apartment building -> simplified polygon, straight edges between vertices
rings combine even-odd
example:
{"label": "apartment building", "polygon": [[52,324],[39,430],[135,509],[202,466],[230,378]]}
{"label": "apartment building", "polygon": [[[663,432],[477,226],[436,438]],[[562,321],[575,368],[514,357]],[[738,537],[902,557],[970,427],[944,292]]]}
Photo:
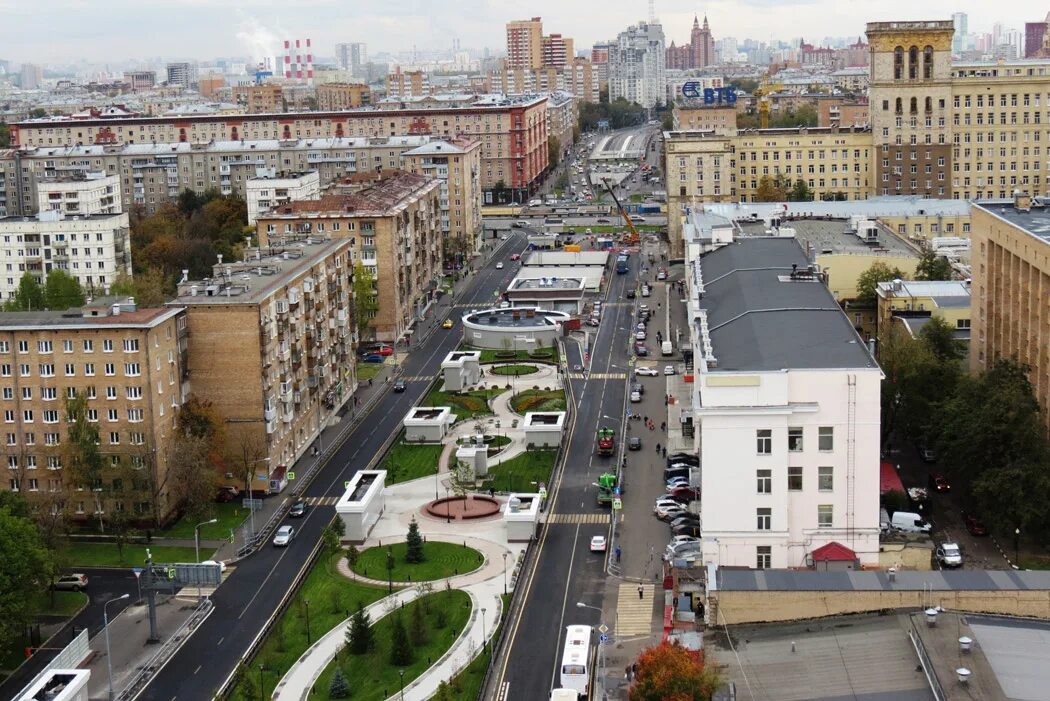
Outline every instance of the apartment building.
{"label": "apartment building", "polygon": [[176,86],[188,90],[194,87],[197,81],[198,75],[198,67],[195,63],[185,62],[174,62],[166,64],[166,82],[168,86]]}
{"label": "apartment building", "polygon": [[357,387],[354,359],[353,302],[352,242],[343,238],[294,236],[269,238],[261,248],[248,248],[243,261],[218,261],[209,280],[179,282],[177,298],[168,304],[185,311],[187,366],[194,396],[209,401],[225,420],[227,458],[233,481],[257,493],[278,492],[287,484],[287,469],[305,452]]}
{"label": "apartment building", "polygon": [[958,341],[969,344],[971,327],[971,282],[961,280],[939,281],[922,281],[894,280],[880,283],[876,286],[877,302],[877,321],[878,337],[881,343],[893,327],[899,325],[913,338],[918,338],[921,328],[934,318],[940,318],[954,330],[954,337]]}
{"label": "apartment building", "polygon": [[711,131],[719,135],[735,134],[737,129],[737,108],[733,105],[715,105],[711,106],[675,105],[672,112],[673,131]]}
{"label": "apartment building", "polygon": [[681,441],[700,455],[703,559],[723,567],[776,568],[807,567],[811,552],[834,541],[852,550],[862,566],[879,563],[880,370],[818,274],[810,274],[807,254],[794,238],[763,237],[746,238],[698,257],[687,247],[688,312],[695,363],[694,382],[672,388],[676,410],[681,412]]}
{"label": "apartment building", "polygon": [[[481,197],[480,175],[481,163],[479,142],[465,139],[460,139],[449,142],[437,140],[403,153],[404,170],[441,181],[440,203],[441,209],[440,218],[446,253],[470,254],[480,248],[482,240]],[[458,239],[463,243],[449,245],[449,238]]]}
{"label": "apartment building", "polygon": [[661,24],[640,22],[619,33],[615,43],[610,47],[608,65],[609,99],[613,100],[622,97],[631,102],[636,102],[646,108],[651,108],[664,100],[666,85],[666,50],[663,30]]}
{"label": "apartment building", "polygon": [[[79,310],[62,312],[26,312],[0,313],[0,383],[6,435],[2,449],[8,472],[0,488],[22,493],[32,503],[74,520],[106,520],[119,511],[132,519],[147,522],[155,515],[163,521],[177,505],[168,500],[172,485],[167,473],[171,459],[170,444],[178,410],[184,400],[182,386],[185,359],[178,346],[185,329],[185,313],[182,307],[139,309],[131,299],[101,298]],[[72,473],[66,402],[78,395],[86,398],[86,419],[99,429],[99,450],[104,460],[98,475],[80,475]]]}
{"label": "apartment building", "polygon": [[315,170],[300,172],[281,172],[271,169],[247,181],[245,187],[248,225],[254,226],[259,215],[267,212],[272,208],[291,201],[302,200],[315,200],[320,198],[321,188],[319,173]]}
{"label": "apartment building", "polygon": [[272,83],[264,83],[266,84],[237,86],[232,89],[232,95],[237,104],[244,106],[246,114],[269,114],[285,112],[285,102],[283,88],[280,84]]}
{"label": "apartment building", "polygon": [[322,111],[336,111],[363,107],[371,104],[371,92],[368,86],[364,84],[338,83],[325,83],[317,86],[316,95],[318,109]]}
{"label": "apartment building", "polygon": [[[412,135],[426,135],[447,139],[466,135],[482,143],[482,182],[487,201],[500,197],[521,200],[534,191],[547,165],[546,96],[530,95],[515,96],[489,95],[467,97],[445,106],[366,108],[346,111],[297,113],[278,115],[202,115],[175,117],[140,117],[121,119],[80,119],[57,117],[21,122],[11,125],[13,143],[23,149],[62,147],[74,147],[84,144],[143,147],[148,155],[157,147],[177,153],[184,142],[199,151],[210,150],[215,143],[269,140],[309,142],[327,138],[381,138]],[[218,164],[215,171],[193,168],[193,189],[212,177],[219,183]],[[156,194],[182,173],[166,172],[155,185]],[[307,169],[290,164],[280,164],[287,169]],[[492,192],[500,182],[504,187],[498,195]],[[125,193],[124,202],[134,202],[129,193]]]}
{"label": "apartment building", "polygon": [[37,203],[36,212],[59,211],[68,216],[103,214],[118,214],[122,211],[120,192],[120,178],[116,175],[109,175],[100,171],[86,171],[74,170],[60,174],[37,183]]}
{"label": "apartment building", "polygon": [[440,180],[398,170],[352,176],[336,186],[318,201],[291,202],[259,217],[257,227],[260,244],[265,247],[271,238],[293,234],[330,236],[349,239],[351,264],[361,263],[374,278],[378,307],[370,330],[376,340],[392,342],[404,337],[432,300],[442,268],[443,236]]}
{"label": "apartment building", "polygon": [[1048,214],[1045,200],[1034,201],[1022,194],[1009,201],[991,201],[972,204],[971,260],[973,273],[972,295],[970,371],[974,373],[986,371],[1000,358],[1012,358],[1030,367],[1029,378],[1050,431],[1050,356],[1046,350],[1050,345],[1050,247],[1046,222]]}
{"label": "apartment building", "polygon": [[563,152],[570,148],[574,142],[574,135],[578,125],[578,103],[576,99],[571,93],[558,91],[550,94],[547,103],[547,134],[556,139],[560,148]]}
{"label": "apartment building", "polygon": [[555,33],[542,37],[542,62],[544,66],[559,68],[563,67],[571,63],[574,57],[574,43],[573,39]]}
{"label": "apartment building", "polygon": [[85,290],[105,290],[121,272],[131,274],[130,233],[128,213],[90,215],[66,217],[62,211],[46,211],[33,217],[0,217],[0,251],[4,261],[0,274],[0,300],[7,300],[14,296],[22,276],[28,271],[41,285],[51,269],[62,269],[78,280]]}
{"label": "apartment building", "polygon": [[395,71],[387,75],[385,86],[386,97],[402,98],[407,97],[419,97],[429,94],[431,90],[428,74],[421,70],[407,71],[402,72],[399,66]]}
{"label": "apartment building", "polygon": [[131,91],[136,92],[142,90],[149,90],[153,88],[156,82],[156,72],[151,70],[144,70],[142,71],[126,71],[123,75],[125,82],[127,82]]}
{"label": "apartment building", "polygon": [[526,20],[509,21],[506,26],[506,42],[507,50],[506,67],[511,68],[536,69],[543,67],[544,48],[542,20],[539,16]]}

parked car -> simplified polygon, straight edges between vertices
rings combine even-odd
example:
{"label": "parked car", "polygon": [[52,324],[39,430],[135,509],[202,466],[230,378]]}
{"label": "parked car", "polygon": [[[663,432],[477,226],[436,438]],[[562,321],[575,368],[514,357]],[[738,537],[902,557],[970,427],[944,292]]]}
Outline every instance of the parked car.
{"label": "parked car", "polygon": [[596,535],[591,538],[590,545],[590,552],[605,552],[607,547],[606,537],[601,535]]}
{"label": "parked car", "polygon": [[218,490],[215,501],[219,503],[230,503],[240,497],[240,491],[237,487],[231,486],[221,486]]}
{"label": "parked car", "polygon": [[676,503],[672,505],[659,505],[653,510],[658,519],[669,521],[678,516],[687,513],[685,509],[680,505]]}
{"label": "parked car", "polygon": [[520,258],[520,254],[516,253],[515,253],[510,256],[510,260],[515,261],[519,260]]}
{"label": "parked car", "polygon": [[922,519],[919,514],[912,512],[908,512],[898,511],[893,514],[891,520],[891,524],[894,529],[901,532],[910,533],[929,533],[932,527],[929,523]]}
{"label": "parked car", "polygon": [[654,368],[650,367],[637,367],[634,373],[638,376],[644,376],[655,377],[659,375],[658,371]]}
{"label": "parked car", "polygon": [[610,219],[601,217],[596,219],[596,223],[603,224],[610,224]]}
{"label": "parked car", "polygon": [[646,286],[642,286],[641,291],[642,298],[643,297],[650,297],[651,293],[650,287]]}
{"label": "parked car", "polygon": [[643,385],[637,382],[631,383],[630,390],[633,392],[637,392],[640,394],[644,394],[645,390]]}
{"label": "parked car", "polygon": [[498,271],[504,268],[504,264],[502,261],[498,261],[500,262],[497,262],[495,267]]}
{"label": "parked car", "polygon": [[973,513],[963,512],[963,521],[967,530],[971,535],[978,536],[988,536],[988,530],[982,521]]}
{"label": "parked car", "polygon": [[675,528],[682,525],[692,525],[690,524],[700,525],[700,519],[696,515],[689,512],[687,512],[679,516],[674,518],[669,522],[671,527]]}
{"label": "parked car", "polygon": [[667,461],[669,465],[678,462],[689,463],[695,466],[699,466],[699,457],[688,453],[676,452],[667,456]]}
{"label": "parked car", "polygon": [[688,486],[682,486],[669,491],[667,494],[677,501],[684,502],[699,500],[700,496],[700,492],[699,488]]}
{"label": "parked car", "polygon": [[636,355],[644,357],[648,356],[648,348],[644,343],[640,342],[635,342],[634,347],[634,351]]}
{"label": "parked car", "polygon": [[677,545],[682,543],[697,542],[701,542],[699,538],[692,536],[673,536],[668,544],[669,547]]}
{"label": "parked car", "polygon": [[668,491],[684,486],[688,486],[688,478],[683,476],[675,476],[666,481],[665,489]]}
{"label": "parked car", "polygon": [[629,289],[626,293],[626,298],[629,299],[635,299],[636,297],[636,293],[634,289]]}
{"label": "parked car", "polygon": [[698,538],[702,536],[702,530],[700,526],[692,525],[683,525],[672,529],[672,534],[676,536],[690,536]]}
{"label": "parked car", "polygon": [[284,547],[289,544],[294,535],[295,529],[289,525],[283,525],[278,528],[273,540],[273,545],[277,547]]}
{"label": "parked car", "polygon": [[600,326],[600,318],[596,316],[591,316],[585,323],[590,326],[595,327]]}
{"label": "parked car", "polygon": [[88,588],[88,575],[79,573],[71,573],[73,574],[62,575],[52,584],[51,589],[58,590],[79,592]]}
{"label": "parked car", "polygon": [[936,455],[934,450],[925,444],[919,444],[918,449],[921,458],[924,462],[931,463],[936,462]]}
{"label": "parked car", "polygon": [[929,485],[930,489],[940,493],[950,492],[951,486],[947,479],[944,475],[937,473],[939,474],[931,474],[929,480]]}
{"label": "parked car", "polygon": [[378,353],[372,353],[361,357],[361,361],[367,363],[380,363],[384,362],[384,356]]}
{"label": "parked car", "polygon": [[636,436],[630,436],[627,443],[628,450],[635,451],[640,450],[642,446],[642,442],[640,437]]}
{"label": "parked car", "polygon": [[383,356],[388,356],[393,355],[394,351],[393,347],[388,345],[381,345],[374,351]]}
{"label": "parked car", "polygon": [[393,391],[396,393],[402,393],[406,391],[407,387],[405,380],[399,379],[394,382],[393,387]]}
{"label": "parked car", "polygon": [[657,280],[666,280],[668,275],[666,268],[659,268],[656,277]]}
{"label": "parked car", "polygon": [[300,518],[304,516],[308,507],[304,501],[299,501],[292,505],[287,516],[294,518]]}
{"label": "parked car", "polygon": [[633,403],[640,402],[642,399],[641,393],[633,390],[630,394],[630,401]]}
{"label": "parked car", "polygon": [[642,330],[635,332],[635,339],[638,341],[643,341],[647,339],[647,334],[645,330]]}
{"label": "parked car", "polygon": [[935,549],[935,556],[937,561],[942,567],[951,568],[957,568],[962,566],[963,560],[959,546],[955,543],[944,543]]}
{"label": "parked car", "polygon": [[663,374],[666,376],[675,375],[676,373],[675,369],[673,365],[668,365],[664,367]]}
{"label": "parked car", "polygon": [[512,223],[512,228],[524,228],[528,226],[528,222],[524,220],[518,220]]}

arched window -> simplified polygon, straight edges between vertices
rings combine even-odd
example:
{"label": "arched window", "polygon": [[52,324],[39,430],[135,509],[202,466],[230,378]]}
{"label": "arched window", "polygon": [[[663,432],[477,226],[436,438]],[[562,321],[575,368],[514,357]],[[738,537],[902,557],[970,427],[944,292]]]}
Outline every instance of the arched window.
{"label": "arched window", "polygon": [[915,46],[911,46],[908,51],[909,56],[908,75],[909,79],[914,80],[918,78],[919,62],[919,49]]}
{"label": "arched window", "polygon": [[933,78],[933,46],[928,45],[923,48],[923,78],[928,80]]}
{"label": "arched window", "polygon": [[932,112],[933,108],[932,97],[927,96],[925,99],[925,112],[928,114]]}
{"label": "arched window", "polygon": [[904,56],[904,51],[902,47],[899,46],[894,49],[894,80],[902,80],[904,76],[903,66]]}
{"label": "arched window", "polygon": [[896,97],[895,111],[898,115],[903,113],[903,107],[902,98],[898,97],[897,99]]}
{"label": "arched window", "polygon": [[917,114],[918,110],[918,106],[917,97],[912,97],[910,100],[910,114]]}

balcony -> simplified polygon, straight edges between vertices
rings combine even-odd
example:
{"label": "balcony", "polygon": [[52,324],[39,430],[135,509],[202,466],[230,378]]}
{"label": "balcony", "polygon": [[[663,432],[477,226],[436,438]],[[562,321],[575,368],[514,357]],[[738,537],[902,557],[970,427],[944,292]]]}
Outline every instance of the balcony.
{"label": "balcony", "polygon": [[274,421],[276,418],[277,412],[276,407],[272,406],[264,409],[264,417],[267,422]]}

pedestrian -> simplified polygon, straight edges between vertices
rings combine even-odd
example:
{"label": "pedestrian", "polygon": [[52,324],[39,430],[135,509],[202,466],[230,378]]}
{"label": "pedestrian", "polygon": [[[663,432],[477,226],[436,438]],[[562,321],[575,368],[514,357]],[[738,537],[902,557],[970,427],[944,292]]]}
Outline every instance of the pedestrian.
{"label": "pedestrian", "polygon": [[369,378],[368,383],[369,387],[371,387],[373,383],[373,382],[372,378]]}
{"label": "pedestrian", "polygon": [[643,416],[643,423],[647,425],[648,425],[649,421],[649,420],[648,416]]}
{"label": "pedestrian", "polygon": [[667,450],[666,452],[666,445],[662,450],[662,456],[665,457],[666,457]]}
{"label": "pedestrian", "polygon": [[638,592],[639,600],[643,599],[644,597],[644,587],[640,585],[639,587],[638,585]]}
{"label": "pedestrian", "polygon": [[661,450],[660,444],[656,444],[655,449],[658,454],[660,453],[660,448]]}
{"label": "pedestrian", "polygon": [[663,432],[666,430],[666,422],[661,422],[660,430]]}
{"label": "pedestrian", "polygon": [[616,562],[620,564],[622,551],[620,545],[615,546],[615,554]]}

